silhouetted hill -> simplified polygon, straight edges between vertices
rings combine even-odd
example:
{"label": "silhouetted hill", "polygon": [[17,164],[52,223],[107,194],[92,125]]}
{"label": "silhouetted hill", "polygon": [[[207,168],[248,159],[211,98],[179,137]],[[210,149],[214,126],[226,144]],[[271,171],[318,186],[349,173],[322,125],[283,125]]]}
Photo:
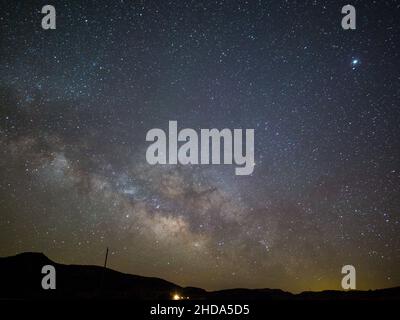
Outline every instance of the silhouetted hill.
{"label": "silhouetted hill", "polygon": [[400,287],[393,287],[395,288],[390,288],[374,290],[362,291],[359,290],[343,291],[328,290],[319,292],[303,292],[295,296],[297,299],[306,300],[400,300]]}
{"label": "silhouetted hill", "polygon": [[[109,269],[97,266],[64,265],[53,262],[41,253],[23,253],[12,257],[0,258],[0,298],[90,298],[143,299],[169,299],[172,293],[183,288],[163,279],[125,274]],[[42,267],[48,264],[53,265],[56,269],[56,290],[43,290],[41,286],[41,282],[44,275],[41,272]]]}
{"label": "silhouetted hill", "polygon": [[227,299],[230,300],[283,300],[294,299],[295,295],[291,293],[287,292],[277,289],[252,289],[239,288],[235,289],[231,289],[215,291],[213,292],[209,292],[207,298],[215,300]]}
{"label": "silhouetted hill", "polygon": [[[0,299],[96,299],[100,298],[115,299],[151,300],[158,299],[171,299],[173,292],[192,299],[223,300],[336,300],[400,300],[400,287],[370,291],[338,291],[304,292],[296,295],[276,289],[233,289],[208,292],[200,288],[188,287],[184,288],[175,284],[159,278],[148,277],[126,274],[96,266],[66,265],[55,263],[41,253],[23,253],[10,257],[0,258]],[[52,264],[56,269],[56,290],[42,290],[41,283],[43,276],[41,272],[42,266]]]}

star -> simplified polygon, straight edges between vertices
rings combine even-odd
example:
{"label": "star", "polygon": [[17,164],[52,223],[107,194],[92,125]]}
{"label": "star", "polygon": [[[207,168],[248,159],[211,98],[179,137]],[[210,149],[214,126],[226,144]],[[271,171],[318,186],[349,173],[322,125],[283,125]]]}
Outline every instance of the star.
{"label": "star", "polygon": [[358,58],[354,58],[351,62],[352,69],[355,70],[358,65],[360,64],[360,60]]}

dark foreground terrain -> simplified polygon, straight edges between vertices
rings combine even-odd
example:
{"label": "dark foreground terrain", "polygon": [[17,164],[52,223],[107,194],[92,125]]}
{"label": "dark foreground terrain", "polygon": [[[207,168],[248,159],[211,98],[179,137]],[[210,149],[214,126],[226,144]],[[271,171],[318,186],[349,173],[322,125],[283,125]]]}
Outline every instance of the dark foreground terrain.
{"label": "dark foreground terrain", "polygon": [[[41,253],[24,253],[10,257],[0,258],[0,300],[38,299],[102,299],[125,300],[171,300],[174,294],[178,294],[182,297],[188,297],[192,300],[234,300],[293,301],[315,300],[326,301],[367,301],[400,300],[400,287],[368,291],[352,291],[348,292],[338,291],[306,292],[295,294],[275,289],[234,289],[209,292],[199,288],[187,287],[182,287],[162,279],[126,274],[96,266],[66,265],[55,263]],[[56,268],[56,290],[43,290],[41,286],[42,277],[41,270],[43,266],[50,264]]]}

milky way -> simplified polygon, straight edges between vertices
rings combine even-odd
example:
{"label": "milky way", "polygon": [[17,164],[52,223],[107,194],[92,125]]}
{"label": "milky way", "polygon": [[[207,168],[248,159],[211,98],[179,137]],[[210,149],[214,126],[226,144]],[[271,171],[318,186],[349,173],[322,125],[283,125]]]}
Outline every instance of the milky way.
{"label": "milky way", "polygon": [[[213,289],[236,287],[274,287],[292,291],[340,288],[342,265],[353,264],[357,271],[357,289],[368,289],[400,285],[400,177],[399,44],[398,5],[393,1],[351,1],[357,9],[357,30],[344,31],[341,26],[341,6],[330,1],[96,1],[83,5],[73,1],[51,1],[57,11],[57,30],[41,29],[41,1],[0,1],[0,256],[39,250],[60,263],[102,264],[106,247],[110,248],[109,267],[123,272],[160,277],[181,284]],[[255,169],[251,176],[235,176],[233,165],[149,165],[146,161],[146,134],[152,127],[167,130],[169,120],[176,120],[182,128],[255,128]]]}

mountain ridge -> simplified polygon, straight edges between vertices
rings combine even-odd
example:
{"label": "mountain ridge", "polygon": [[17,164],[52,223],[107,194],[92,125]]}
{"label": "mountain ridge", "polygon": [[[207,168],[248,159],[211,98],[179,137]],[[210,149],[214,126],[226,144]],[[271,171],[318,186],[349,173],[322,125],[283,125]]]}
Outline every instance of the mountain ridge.
{"label": "mountain ridge", "polygon": [[[124,273],[112,269],[91,265],[69,265],[57,263],[48,258],[45,254],[36,252],[24,252],[14,256],[0,257],[0,299],[123,299],[146,300],[171,300],[175,294],[183,299],[212,300],[388,300],[400,300],[400,287],[364,291],[358,290],[350,291],[326,290],[317,292],[313,291],[306,291],[296,294],[279,289],[262,288],[258,289],[239,288],[210,291],[195,287],[183,287],[172,282],[156,277],[149,277]],[[41,280],[45,275],[41,273],[41,268],[48,263],[56,268],[56,290],[44,290],[41,286]]]}

